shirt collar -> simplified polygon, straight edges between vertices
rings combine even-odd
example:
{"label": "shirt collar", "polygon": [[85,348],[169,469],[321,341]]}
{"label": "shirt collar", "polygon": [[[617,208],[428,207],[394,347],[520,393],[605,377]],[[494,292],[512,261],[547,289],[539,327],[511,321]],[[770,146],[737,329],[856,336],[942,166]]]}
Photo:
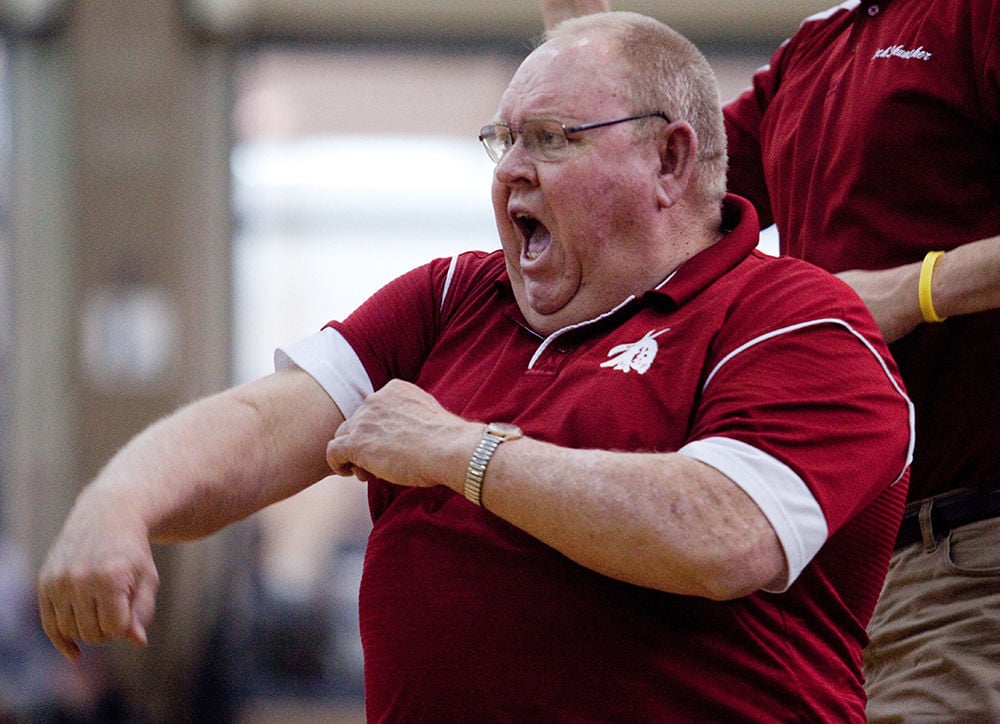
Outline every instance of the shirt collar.
{"label": "shirt collar", "polygon": [[749,256],[759,243],[759,221],[755,210],[748,200],[733,194],[727,194],[722,208],[722,239],[686,261],[661,284],[646,295],[660,295],[671,300],[675,307],[679,307],[699,294]]}

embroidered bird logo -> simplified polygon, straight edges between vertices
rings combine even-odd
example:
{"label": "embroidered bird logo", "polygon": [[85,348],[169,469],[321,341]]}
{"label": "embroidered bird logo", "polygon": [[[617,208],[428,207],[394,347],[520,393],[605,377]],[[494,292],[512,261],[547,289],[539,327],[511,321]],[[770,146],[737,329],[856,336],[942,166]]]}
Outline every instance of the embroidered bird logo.
{"label": "embroidered bird logo", "polygon": [[608,353],[609,360],[602,363],[600,367],[606,367],[627,373],[634,370],[640,374],[645,374],[651,366],[658,352],[659,347],[656,338],[670,330],[667,328],[658,332],[651,330],[644,335],[639,341],[615,346]]}

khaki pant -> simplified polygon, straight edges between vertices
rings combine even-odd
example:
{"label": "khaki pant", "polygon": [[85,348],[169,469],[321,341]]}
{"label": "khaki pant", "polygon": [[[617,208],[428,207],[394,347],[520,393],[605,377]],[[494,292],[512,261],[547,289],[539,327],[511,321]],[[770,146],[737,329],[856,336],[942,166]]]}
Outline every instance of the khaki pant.
{"label": "khaki pant", "polygon": [[864,665],[869,699],[867,711],[869,722],[1000,722],[1000,519],[995,518],[957,528],[937,543],[925,540],[899,549],[893,555],[885,586],[869,626],[871,642],[865,653]]}

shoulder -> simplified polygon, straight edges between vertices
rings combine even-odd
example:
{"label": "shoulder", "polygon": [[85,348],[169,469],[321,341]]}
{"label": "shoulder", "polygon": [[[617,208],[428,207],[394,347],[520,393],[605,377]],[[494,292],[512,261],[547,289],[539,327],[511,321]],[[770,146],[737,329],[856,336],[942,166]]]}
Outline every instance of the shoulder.
{"label": "shoulder", "polygon": [[780,299],[785,302],[790,298],[805,296],[815,298],[816,303],[845,302],[852,303],[861,301],[849,286],[831,273],[805,260],[788,256],[772,256],[755,249],[734,271],[734,280],[744,287],[744,293],[751,296],[763,295]]}
{"label": "shoulder", "polygon": [[502,252],[468,251],[449,257],[436,258],[405,273],[388,284],[373,297],[384,303],[387,298],[406,299],[416,295],[437,299],[437,305],[443,307],[448,298],[455,296],[463,296],[478,287],[488,287],[506,278]]}
{"label": "shoulder", "polygon": [[796,328],[800,326],[827,323],[849,330],[855,335],[868,339],[881,349],[883,344],[876,323],[862,300],[849,285],[831,273],[800,259],[789,257],[773,257],[754,250],[728,277],[733,286],[729,295],[732,317],[747,320],[752,328]]}
{"label": "shoulder", "polygon": [[853,24],[860,5],[859,0],[849,0],[804,18],[790,38],[781,45],[772,59],[772,65],[779,74],[790,63],[804,53],[807,59],[826,50],[839,36],[848,31]]}
{"label": "shoulder", "polygon": [[805,38],[815,34],[820,34],[830,27],[852,19],[858,12],[861,4],[860,0],[847,0],[806,17],[800,24],[793,37],[798,38]]}
{"label": "shoulder", "polygon": [[458,303],[489,293],[498,286],[505,286],[507,282],[506,267],[502,251],[498,250],[492,252],[472,251],[459,254],[447,260],[438,260],[437,278],[439,282],[441,309],[454,308]]}

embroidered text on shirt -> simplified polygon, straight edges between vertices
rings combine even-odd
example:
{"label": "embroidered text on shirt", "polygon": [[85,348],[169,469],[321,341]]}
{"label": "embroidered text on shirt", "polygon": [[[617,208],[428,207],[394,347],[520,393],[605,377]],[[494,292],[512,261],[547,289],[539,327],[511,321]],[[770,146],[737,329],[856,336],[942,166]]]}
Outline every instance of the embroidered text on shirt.
{"label": "embroidered text on shirt", "polygon": [[932,56],[932,52],[925,50],[922,45],[914,49],[907,50],[901,45],[895,45],[877,50],[873,56],[872,60],[892,58],[894,57],[903,59],[930,60]]}
{"label": "embroidered text on shirt", "polygon": [[649,370],[658,352],[658,344],[655,338],[670,330],[669,328],[656,332],[650,330],[640,341],[615,346],[609,351],[608,356],[613,358],[602,363],[600,367],[609,367],[627,373],[633,370],[642,375]]}

